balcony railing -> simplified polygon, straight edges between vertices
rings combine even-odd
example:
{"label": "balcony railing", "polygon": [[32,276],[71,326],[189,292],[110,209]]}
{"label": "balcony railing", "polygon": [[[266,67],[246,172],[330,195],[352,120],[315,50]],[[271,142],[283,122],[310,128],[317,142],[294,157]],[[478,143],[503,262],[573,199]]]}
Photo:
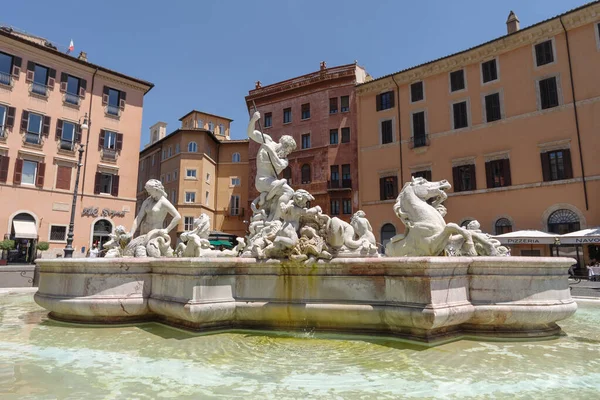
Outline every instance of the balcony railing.
{"label": "balcony railing", "polygon": [[424,135],[413,136],[409,145],[410,149],[415,148],[421,147],[428,146],[430,145],[429,135],[426,134]]}
{"label": "balcony railing", "polygon": [[351,188],[352,186],[352,180],[350,179],[342,179],[342,187],[345,188]]}
{"label": "balcony railing", "polygon": [[48,95],[48,86],[39,83],[33,82],[30,89],[31,93],[42,96],[47,97]]}
{"label": "balcony railing", "polygon": [[74,142],[62,139],[60,140],[59,146],[60,150],[73,151],[74,147]]}
{"label": "balcony railing", "polygon": [[115,116],[119,116],[120,114],[120,109],[118,106],[108,105],[106,107],[106,114]]}
{"label": "balcony railing", "polygon": [[9,74],[2,72],[0,72],[0,84],[10,86],[12,86],[12,76]]}
{"label": "balcony railing", "polygon": [[336,180],[328,181],[327,184],[327,188],[331,190],[334,189],[350,189],[352,186],[352,180],[350,179],[344,179],[340,180]]}
{"label": "balcony railing", "polygon": [[328,189],[336,189],[340,188],[340,183],[339,178],[338,180],[334,180],[328,181]]}
{"label": "balcony railing", "polygon": [[102,153],[101,155],[103,160],[115,161],[117,158],[117,151],[114,149],[104,148],[102,149]]}
{"label": "balcony railing", "polygon": [[78,106],[80,103],[80,98],[78,95],[70,93],[68,93],[68,92],[64,94],[64,102],[69,104],[76,105]]}
{"label": "balcony railing", "polygon": [[41,136],[40,134],[30,133],[29,132],[25,134],[25,143],[38,145],[41,144]]}
{"label": "balcony railing", "polygon": [[8,134],[8,129],[6,127],[2,126],[0,126],[0,140],[3,140],[7,138]]}
{"label": "balcony railing", "polygon": [[246,209],[237,207],[238,208],[229,208],[228,211],[228,215],[232,217],[244,217],[245,211],[245,210]]}

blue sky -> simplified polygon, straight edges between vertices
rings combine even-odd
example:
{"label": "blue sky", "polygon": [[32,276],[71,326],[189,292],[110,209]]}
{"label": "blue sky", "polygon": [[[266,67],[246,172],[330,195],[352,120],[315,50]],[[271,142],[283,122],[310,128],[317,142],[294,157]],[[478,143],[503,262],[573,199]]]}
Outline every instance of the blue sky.
{"label": "blue sky", "polygon": [[232,118],[232,138],[242,138],[248,118],[244,97],[258,79],[265,85],[317,70],[322,59],[330,66],[352,63],[356,59],[372,76],[377,77],[474,46],[506,34],[505,20],[512,9],[525,27],[584,4],[583,0],[460,0],[382,1],[279,0],[233,1],[221,0],[171,1],[141,0],[103,0],[95,2],[76,0],[28,0],[10,2],[10,7],[3,7],[0,22],[46,38],[64,48],[73,38],[76,52],[86,51],[91,62],[153,82],[156,86],[145,98],[142,134],[142,144],[148,141],[148,127],[160,119],[168,123],[168,133],[180,126],[178,119],[192,109],[196,109]]}

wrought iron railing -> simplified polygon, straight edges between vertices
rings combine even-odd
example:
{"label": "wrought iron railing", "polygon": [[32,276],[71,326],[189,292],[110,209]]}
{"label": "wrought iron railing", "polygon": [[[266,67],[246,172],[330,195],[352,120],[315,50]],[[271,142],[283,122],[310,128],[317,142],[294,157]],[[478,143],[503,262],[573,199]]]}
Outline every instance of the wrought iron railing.
{"label": "wrought iron railing", "polygon": [[339,179],[335,180],[328,181],[328,189],[336,189],[340,188],[340,183]]}
{"label": "wrought iron railing", "polygon": [[411,139],[410,148],[416,148],[420,147],[429,146],[430,144],[429,135],[427,134],[423,134],[425,135],[421,135],[413,136]]}
{"label": "wrought iron railing", "polygon": [[110,115],[119,116],[119,114],[120,110],[118,106],[108,105],[106,107],[106,113]]}
{"label": "wrought iron railing", "polygon": [[74,142],[62,139],[61,138],[59,146],[61,150],[73,151],[74,147]]}
{"label": "wrought iron railing", "polygon": [[80,98],[78,95],[66,92],[64,96],[64,102],[67,103],[75,105],[79,105],[80,103]]}
{"label": "wrought iron railing", "polygon": [[342,188],[351,188],[352,186],[352,180],[350,179],[342,179]]}
{"label": "wrought iron railing", "polygon": [[117,152],[115,149],[103,148],[102,151],[102,159],[107,160],[116,160],[117,158]]}
{"label": "wrought iron railing", "polygon": [[41,136],[40,134],[30,133],[29,132],[25,134],[25,142],[31,144],[41,144]]}
{"label": "wrought iron railing", "polygon": [[9,74],[2,72],[0,72],[0,84],[11,86],[12,84],[12,76]]}
{"label": "wrought iron railing", "polygon": [[31,85],[31,89],[30,89],[32,93],[42,96],[47,96],[48,94],[48,86],[39,83],[33,82]]}

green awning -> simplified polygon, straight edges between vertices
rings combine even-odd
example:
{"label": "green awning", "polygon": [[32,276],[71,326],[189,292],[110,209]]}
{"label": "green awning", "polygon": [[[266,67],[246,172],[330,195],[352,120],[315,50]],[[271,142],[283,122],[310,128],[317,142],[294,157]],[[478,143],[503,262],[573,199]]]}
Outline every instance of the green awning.
{"label": "green awning", "polygon": [[214,246],[218,246],[222,245],[231,248],[233,247],[233,245],[230,241],[226,240],[209,240],[210,244]]}

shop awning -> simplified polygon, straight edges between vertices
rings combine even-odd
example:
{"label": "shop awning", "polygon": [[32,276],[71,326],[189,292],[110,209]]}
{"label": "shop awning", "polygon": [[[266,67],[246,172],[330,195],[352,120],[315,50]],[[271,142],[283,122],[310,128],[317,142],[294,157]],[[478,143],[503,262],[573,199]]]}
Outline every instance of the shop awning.
{"label": "shop awning", "polygon": [[13,221],[13,225],[15,234],[15,238],[31,239],[35,239],[38,237],[36,224],[32,221]]}
{"label": "shop awning", "polygon": [[493,237],[498,240],[503,244],[509,245],[526,244],[555,244],[555,239],[559,237],[559,235],[549,233],[535,230],[523,230],[506,233],[499,235]]}
{"label": "shop awning", "polygon": [[222,245],[228,247],[228,248],[232,248],[233,246],[231,242],[227,240],[209,240],[210,244],[214,246],[218,246]]}
{"label": "shop awning", "polygon": [[560,236],[560,240],[561,244],[600,244],[600,226],[595,228],[591,228],[565,234]]}

